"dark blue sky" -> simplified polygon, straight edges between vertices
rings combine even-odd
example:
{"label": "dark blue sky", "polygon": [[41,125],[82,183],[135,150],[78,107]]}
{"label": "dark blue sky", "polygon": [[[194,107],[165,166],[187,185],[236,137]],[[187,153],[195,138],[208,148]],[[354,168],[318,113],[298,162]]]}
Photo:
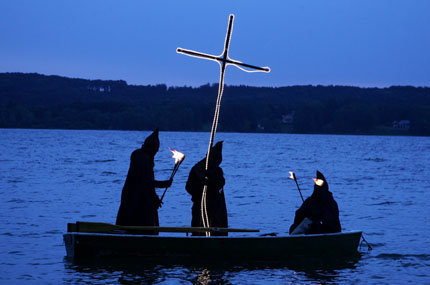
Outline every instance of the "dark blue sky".
{"label": "dark blue sky", "polygon": [[70,1],[47,0],[41,1],[5,0],[0,2],[0,72],[34,72],[92,79],[123,79],[132,84],[153,84],[164,83],[177,86],[189,85],[197,86],[218,81],[218,65],[214,62],[196,59],[177,54],[175,50],[178,46],[218,55],[222,51],[229,13],[236,14],[230,53],[231,58],[257,65],[270,66],[272,70],[271,74],[257,73],[249,74],[232,67],[227,69],[226,84],[233,85],[278,86],[312,84],[337,85],[376,86],[405,85],[430,86],[430,1],[402,0],[360,0],[302,1],[141,1],[78,0]]}

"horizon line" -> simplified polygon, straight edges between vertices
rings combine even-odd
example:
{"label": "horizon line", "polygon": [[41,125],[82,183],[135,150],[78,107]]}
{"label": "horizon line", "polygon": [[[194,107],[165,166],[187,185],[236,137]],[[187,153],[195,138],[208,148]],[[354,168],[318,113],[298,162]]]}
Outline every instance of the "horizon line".
{"label": "horizon line", "polygon": [[[167,89],[172,88],[199,88],[203,86],[210,85],[210,87],[219,85],[216,82],[212,83],[208,82],[204,84],[198,85],[169,85],[165,83],[161,83],[145,84],[142,83],[138,84],[130,83],[123,79],[93,79],[80,77],[76,77],[56,74],[45,74],[37,72],[31,72],[9,71],[2,71],[0,74],[19,74],[32,75],[30,74],[45,76],[61,77],[71,79],[76,79],[92,81],[123,81],[129,86],[152,86],[165,85]],[[292,85],[272,86],[260,86],[241,84],[236,85],[225,84],[226,87],[239,87],[243,86],[247,87],[264,88],[273,88],[296,87],[304,86],[319,87],[348,87],[368,89],[383,89],[397,87],[402,87],[425,88],[430,88],[430,85],[392,85],[376,86],[352,85],[330,84],[325,85],[323,84],[296,84]]]}

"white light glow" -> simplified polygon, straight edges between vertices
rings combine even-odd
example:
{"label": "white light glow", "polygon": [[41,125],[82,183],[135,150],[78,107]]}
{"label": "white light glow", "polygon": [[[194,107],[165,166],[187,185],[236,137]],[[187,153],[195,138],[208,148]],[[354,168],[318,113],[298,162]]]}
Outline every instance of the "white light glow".
{"label": "white light glow", "polygon": [[294,181],[295,177],[294,172],[290,171],[289,170],[290,177],[289,175],[289,179],[293,179]]}
{"label": "white light glow", "polygon": [[178,163],[178,162],[183,160],[185,156],[184,154],[176,150],[173,150],[169,148],[169,149],[173,154],[172,158],[176,159],[175,160],[175,164]]}
{"label": "white light glow", "polygon": [[321,186],[324,184],[324,180],[321,179],[317,179],[313,178],[313,182],[314,181],[316,185]]}

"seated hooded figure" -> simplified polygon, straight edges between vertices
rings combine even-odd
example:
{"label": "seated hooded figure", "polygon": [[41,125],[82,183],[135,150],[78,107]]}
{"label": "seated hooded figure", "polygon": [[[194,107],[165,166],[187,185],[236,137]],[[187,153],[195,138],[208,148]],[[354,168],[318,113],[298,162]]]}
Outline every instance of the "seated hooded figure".
{"label": "seated hooded figure", "polygon": [[[154,179],[154,158],[159,148],[158,128],[151,135],[147,137],[141,148],[132,152],[130,160],[130,165],[125,183],[122,191],[120,208],[117,215],[116,224],[126,226],[159,226],[158,213],[158,209],[160,206],[160,200],[155,191],[155,188],[163,188],[171,186],[172,180],[158,181]],[[148,234],[156,234],[156,232],[148,232]]]}
{"label": "seated hooded figure", "polygon": [[300,208],[296,211],[294,223],[290,228],[289,233],[293,235],[296,234],[311,234],[332,233],[341,232],[341,227],[339,219],[339,213],[338,206],[331,192],[329,191],[328,184],[323,174],[318,171],[316,179],[312,179],[315,181],[313,194],[305,200]]}
{"label": "seated hooded figure", "polygon": [[[223,172],[220,166],[222,159],[222,141],[215,144],[212,148],[210,153],[208,171],[205,170],[206,157],[192,167],[185,187],[188,193],[192,196],[191,199],[193,203],[192,210],[192,216],[191,227],[203,227],[201,208],[201,202],[204,185],[207,183],[207,194],[206,205],[210,227],[228,227],[227,211],[223,187],[225,184],[225,180],[223,176]],[[227,233],[212,233],[211,235],[216,236],[227,235]],[[193,233],[193,235],[205,235],[205,233]]]}

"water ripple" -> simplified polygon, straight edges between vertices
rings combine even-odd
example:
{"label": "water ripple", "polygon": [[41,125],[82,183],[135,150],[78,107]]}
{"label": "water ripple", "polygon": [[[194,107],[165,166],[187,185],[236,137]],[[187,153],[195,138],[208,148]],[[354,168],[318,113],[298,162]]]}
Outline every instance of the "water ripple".
{"label": "water ripple", "polygon": [[[338,136],[322,135],[252,134],[217,133],[217,140],[224,140],[222,167],[226,178],[225,190],[229,221],[231,227],[259,228],[262,233],[280,232],[283,236],[294,218],[294,213],[301,204],[294,182],[287,179],[289,170],[295,170],[304,196],[309,196],[313,190],[312,178],[318,168],[328,179],[330,188],[339,206],[343,231],[362,230],[374,248],[372,252],[362,255],[355,261],[333,267],[318,262],[309,268],[309,261],[300,264],[297,260],[281,266],[227,266],[223,264],[217,268],[200,264],[189,266],[180,265],[147,267],[140,262],[135,272],[130,265],[119,268],[97,264],[79,267],[64,262],[65,250],[61,235],[66,229],[67,223],[79,220],[96,220],[102,222],[114,222],[121,199],[121,191],[129,165],[130,153],[140,146],[149,132],[41,130],[2,130],[1,132],[0,157],[0,219],[2,226],[0,249],[0,280],[9,283],[27,278],[40,283],[93,283],[105,284],[131,280],[168,283],[195,283],[199,280],[210,280],[214,283],[238,284],[293,283],[301,284],[384,283],[424,283],[428,281],[429,256],[429,221],[428,214],[430,195],[426,180],[430,175],[428,146],[430,142],[426,137]],[[168,145],[184,151],[187,156],[159,212],[160,224],[166,226],[190,225],[192,202],[184,187],[191,167],[205,156],[208,133],[160,132],[160,150],[156,157],[155,178],[162,180],[169,176],[173,165]],[[27,149],[24,156],[20,147],[38,145],[43,147]],[[160,196],[163,189],[155,189]]]}
{"label": "water ripple", "polygon": [[383,158],[364,158],[363,160],[367,161],[378,162],[386,162],[387,160]]}
{"label": "water ripple", "polygon": [[417,259],[425,261],[430,261],[430,254],[402,254],[392,253],[388,253],[386,254],[380,254],[375,257],[375,258],[388,259],[396,260],[403,259],[411,259],[409,258]]}

